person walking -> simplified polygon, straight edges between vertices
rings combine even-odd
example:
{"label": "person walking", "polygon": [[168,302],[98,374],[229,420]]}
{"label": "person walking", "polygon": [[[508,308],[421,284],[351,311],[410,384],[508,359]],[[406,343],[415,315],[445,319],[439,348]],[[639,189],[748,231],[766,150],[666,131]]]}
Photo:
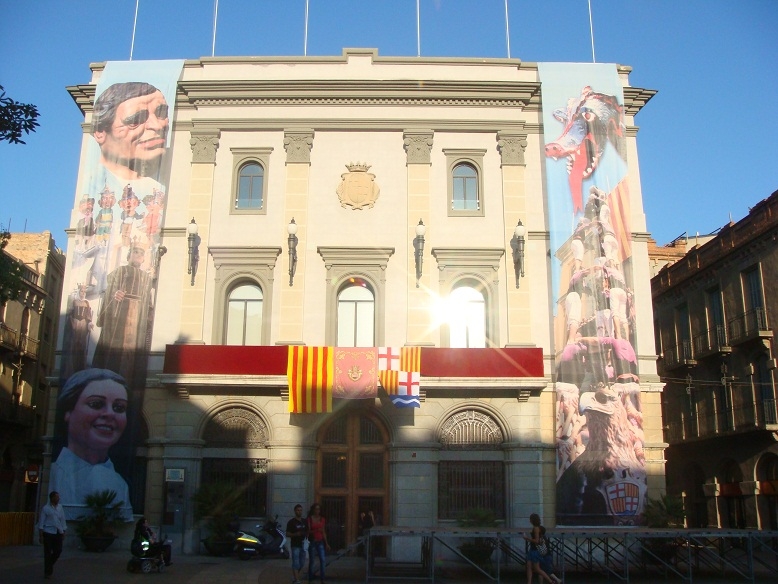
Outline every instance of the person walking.
{"label": "person walking", "polygon": [[44,579],[50,579],[53,574],[53,567],[62,552],[64,536],[67,528],[63,507],[59,504],[60,497],[58,492],[52,491],[49,495],[49,502],[42,508],[40,517],[39,528],[39,539],[44,548]]}
{"label": "person walking", "polygon": [[303,509],[302,505],[298,504],[294,508],[294,516],[288,521],[286,529],[286,534],[290,539],[290,544],[293,578],[293,584],[301,584],[301,574],[305,561],[306,550],[304,545],[307,540],[307,521],[302,517]]}
{"label": "person walking", "polygon": [[321,506],[314,503],[310,509],[307,521],[308,532],[310,541],[309,552],[309,568],[308,581],[312,583],[314,575],[314,567],[315,559],[318,555],[319,563],[319,574],[321,583],[325,584],[325,552],[330,550],[326,535],[326,528],[325,519],[321,514]]}
{"label": "person walking", "polygon": [[541,582],[552,584],[559,584],[559,580],[556,576],[552,577],[542,570],[540,565],[541,559],[541,554],[540,547],[545,546],[545,542],[541,536],[541,530],[542,528],[539,515],[534,513],[529,518],[532,525],[532,530],[529,535],[523,535],[524,539],[529,543],[529,547],[526,559],[526,570],[527,584],[532,584],[534,574],[538,574],[541,578]]}

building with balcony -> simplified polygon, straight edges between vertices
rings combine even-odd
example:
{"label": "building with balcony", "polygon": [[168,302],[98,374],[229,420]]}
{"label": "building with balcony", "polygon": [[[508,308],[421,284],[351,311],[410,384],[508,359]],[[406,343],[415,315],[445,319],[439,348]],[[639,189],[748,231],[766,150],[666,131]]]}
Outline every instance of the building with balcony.
{"label": "building with balcony", "polygon": [[[248,507],[245,516],[290,515],[295,504],[320,502],[331,525],[330,542],[339,549],[356,538],[359,512],[372,510],[382,525],[413,526],[452,525],[467,508],[488,507],[506,527],[525,526],[529,513],[540,512],[547,524],[639,524],[645,497],[664,487],[664,448],[650,306],[647,242],[640,187],[634,118],[655,91],[629,86],[629,66],[572,64],[563,69],[511,59],[394,58],[366,49],[349,49],[334,57],[224,57],[175,62],[93,64],[91,81],[68,89],[84,116],[83,152],[69,237],[66,291],[77,291],[94,316],[94,328],[77,330],[67,321],[60,330],[59,376],[65,384],[82,370],[107,368],[122,374],[129,387],[106,417],[127,426],[102,462],[126,481],[133,513],[143,513],[194,551],[205,533],[195,519],[191,496],[205,485],[226,482]],[[58,461],[70,449],[71,427],[52,423],[45,480],[60,486],[69,480]],[[110,150],[113,138],[143,135],[144,151],[119,156]],[[419,553],[419,541],[385,551],[397,557]],[[78,516],[80,500],[62,498],[72,516]]]}
{"label": "building with balcony", "polygon": [[56,246],[51,234],[46,231],[42,233],[12,233],[5,248],[0,251],[21,264],[21,291],[17,298],[0,303],[0,452],[2,456],[0,470],[0,511],[35,511],[38,506],[36,500],[38,471],[43,465],[43,444],[41,439],[45,432],[50,386],[47,377],[54,372],[57,326],[64,271],[64,255]]}
{"label": "building with balcony", "polygon": [[693,246],[683,257],[663,268],[652,280],[658,370],[665,385],[662,402],[667,448],[667,492],[684,496],[690,527],[714,526],[778,529],[778,459],[776,395],[776,361],[773,320],[778,308],[774,287],[778,279],[778,191],[755,205],[744,219],[724,226],[706,243]]}

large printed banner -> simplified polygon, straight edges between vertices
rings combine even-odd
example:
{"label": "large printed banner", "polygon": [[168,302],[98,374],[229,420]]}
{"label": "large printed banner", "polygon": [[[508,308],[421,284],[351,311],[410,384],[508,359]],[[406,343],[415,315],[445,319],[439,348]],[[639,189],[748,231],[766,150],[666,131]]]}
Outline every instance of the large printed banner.
{"label": "large printed banner", "polygon": [[540,64],[550,237],[553,260],[552,283],[556,363],[557,523],[561,525],[639,525],[645,501],[646,476],[640,390],[634,346],[635,340],[629,195],[626,156],[626,134],[623,94],[615,64]]}
{"label": "large printed banner", "polygon": [[146,372],[146,364],[153,323],[157,275],[161,255],[160,236],[167,200],[168,151],[177,84],[184,61],[145,61],[141,62],[108,62],[98,82],[92,118],[91,137],[78,187],[76,232],[66,270],[67,313],[64,322],[64,334],[50,488],[59,492],[68,520],[83,515],[85,496],[106,489],[116,491],[124,520],[132,520],[131,492],[128,485]]}

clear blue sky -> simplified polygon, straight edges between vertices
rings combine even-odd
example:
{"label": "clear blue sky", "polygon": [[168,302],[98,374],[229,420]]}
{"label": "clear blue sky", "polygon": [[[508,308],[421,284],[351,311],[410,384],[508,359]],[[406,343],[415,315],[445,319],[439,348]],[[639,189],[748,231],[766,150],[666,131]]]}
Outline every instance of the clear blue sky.
{"label": "clear blue sky", "polygon": [[[707,233],[748,214],[748,208],[778,189],[778,0],[592,0],[596,61],[632,65],[631,85],[660,91],[636,117],[643,197],[649,230],[661,245],[684,233]],[[0,0],[0,83],[15,100],[35,103],[41,111],[40,128],[21,145],[0,144],[0,222],[16,231],[50,231],[62,246],[74,198],[84,119],[64,87],[90,82],[90,62],[129,59],[136,0]],[[416,0],[309,0],[308,55],[340,55],[344,47],[376,47],[381,55],[416,56]],[[511,57],[533,62],[547,61],[592,62],[587,0],[508,0]],[[421,56],[507,57],[504,0],[421,0]],[[305,0],[220,0],[215,55],[303,55]],[[214,0],[141,0],[133,59],[197,58],[211,55]]]}

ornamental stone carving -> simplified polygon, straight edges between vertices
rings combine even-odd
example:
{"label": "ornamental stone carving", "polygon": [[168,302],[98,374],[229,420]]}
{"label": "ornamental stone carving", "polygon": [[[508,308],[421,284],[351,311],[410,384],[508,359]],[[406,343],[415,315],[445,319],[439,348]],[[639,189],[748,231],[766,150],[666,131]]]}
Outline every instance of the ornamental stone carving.
{"label": "ornamental stone carving", "polygon": [[203,439],[208,447],[255,448],[264,448],[268,440],[268,430],[261,418],[249,410],[237,407],[233,407],[222,411],[215,415],[208,423],[203,434]]}
{"label": "ornamental stone carving", "polygon": [[306,163],[310,164],[310,156],[313,142],[314,132],[311,128],[311,130],[291,131],[285,131],[284,138],[284,146],[287,153],[286,163]]}
{"label": "ornamental stone carving", "polygon": [[434,132],[430,130],[409,132],[404,132],[404,146],[407,156],[407,164],[431,164],[431,150],[433,143],[433,138]]}
{"label": "ornamental stone carving", "polygon": [[215,163],[216,153],[219,146],[220,131],[212,132],[192,131],[191,133],[190,144],[192,148],[192,162],[199,163]]}
{"label": "ornamental stone carving", "polygon": [[525,151],[528,144],[526,135],[503,132],[498,132],[497,136],[498,142],[498,146],[501,156],[501,162],[502,166],[512,166],[525,165]]}
{"label": "ornamental stone carving", "polygon": [[336,190],[341,204],[344,208],[351,208],[354,210],[360,210],[373,207],[380,194],[380,188],[375,182],[375,175],[367,172],[371,166],[364,163],[350,163],[345,166],[350,172],[341,175],[342,179]]}

